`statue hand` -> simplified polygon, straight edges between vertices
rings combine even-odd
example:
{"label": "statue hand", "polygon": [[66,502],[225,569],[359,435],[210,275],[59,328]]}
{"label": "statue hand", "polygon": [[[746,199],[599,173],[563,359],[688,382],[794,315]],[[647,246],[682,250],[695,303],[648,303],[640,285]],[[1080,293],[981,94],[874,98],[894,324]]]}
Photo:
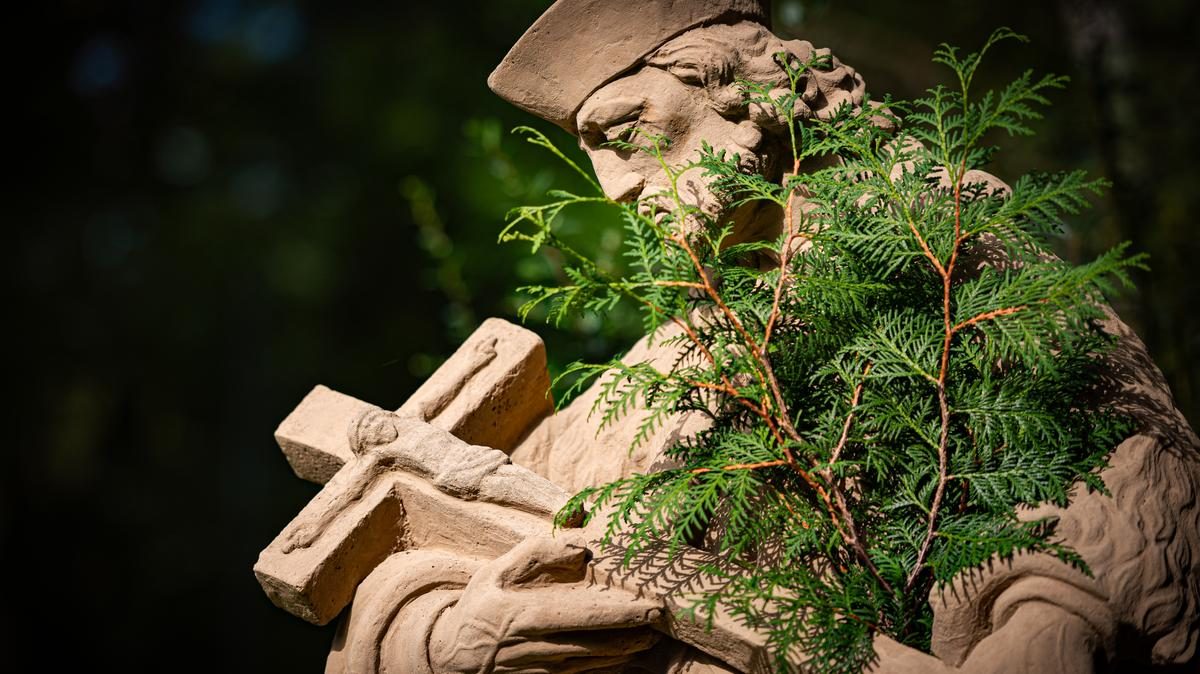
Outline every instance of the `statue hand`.
{"label": "statue hand", "polygon": [[456,603],[439,617],[429,643],[429,659],[437,674],[489,672],[549,672],[563,674],[614,670],[657,642],[658,635],[647,626],[660,618],[663,610],[658,603],[636,598],[618,589],[597,587],[585,580],[590,556],[585,543],[577,537],[558,537],[526,539],[504,555],[477,570]]}

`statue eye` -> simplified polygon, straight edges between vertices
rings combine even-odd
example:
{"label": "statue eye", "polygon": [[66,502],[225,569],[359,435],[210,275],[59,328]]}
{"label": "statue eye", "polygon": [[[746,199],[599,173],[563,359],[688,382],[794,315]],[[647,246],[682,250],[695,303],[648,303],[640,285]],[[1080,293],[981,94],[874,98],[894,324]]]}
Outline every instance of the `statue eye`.
{"label": "statue eye", "polygon": [[646,97],[613,94],[602,92],[585,104],[578,114],[578,126],[582,140],[594,147],[615,141],[628,142],[632,138],[631,129],[638,125],[646,107]]}
{"label": "statue eye", "polygon": [[635,132],[638,127],[639,120],[637,118],[616,124],[605,129],[604,134],[604,142],[610,142],[617,141],[632,142],[635,136]]}

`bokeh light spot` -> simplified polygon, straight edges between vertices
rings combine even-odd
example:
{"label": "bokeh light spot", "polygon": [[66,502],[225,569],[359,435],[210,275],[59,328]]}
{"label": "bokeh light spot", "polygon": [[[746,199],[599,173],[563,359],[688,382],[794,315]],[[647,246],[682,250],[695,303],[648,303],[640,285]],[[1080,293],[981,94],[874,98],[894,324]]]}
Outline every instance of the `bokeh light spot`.
{"label": "bokeh light spot", "polygon": [[117,88],[126,80],[128,72],[128,59],[124,49],[113,36],[100,36],[87,41],[79,50],[74,61],[70,79],[72,88],[79,94],[85,96],[94,95]]}

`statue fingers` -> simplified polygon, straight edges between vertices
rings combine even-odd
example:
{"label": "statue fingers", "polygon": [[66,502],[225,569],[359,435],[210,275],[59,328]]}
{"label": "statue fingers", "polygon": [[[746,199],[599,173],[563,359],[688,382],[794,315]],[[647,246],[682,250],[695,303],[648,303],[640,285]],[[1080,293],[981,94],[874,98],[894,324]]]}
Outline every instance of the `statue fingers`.
{"label": "statue fingers", "polygon": [[569,534],[553,538],[543,537],[526,539],[493,563],[496,572],[495,583],[502,588],[544,585],[550,583],[567,583],[582,580],[586,574],[587,564],[592,556],[584,540],[577,535]]}
{"label": "statue fingers", "polygon": [[310,523],[306,523],[293,528],[287,533],[282,551],[285,555],[296,550],[311,547],[322,530],[322,527]]}
{"label": "statue fingers", "polygon": [[583,587],[567,593],[557,588],[547,588],[515,593],[521,595],[522,609],[514,614],[507,633],[523,637],[539,636],[560,632],[610,630],[652,625],[662,619],[663,609],[660,602],[635,598],[623,591],[589,587]]}
{"label": "statue fingers", "polygon": [[555,633],[501,647],[496,659],[497,667],[526,668],[521,671],[551,664],[564,665],[569,662],[587,659],[597,661],[618,657],[625,657],[647,650],[659,641],[661,635],[646,627],[616,630],[598,630]]}
{"label": "statue fingers", "polygon": [[613,674],[626,671],[626,667],[632,659],[634,655],[623,655],[594,658],[589,657],[573,658],[541,665],[520,665],[509,667],[499,665],[491,671],[495,674]]}
{"label": "statue fingers", "polygon": [[572,672],[588,672],[625,671],[619,667],[625,664],[634,656],[654,646],[662,636],[646,627],[618,630],[602,630],[563,632],[528,638],[508,633],[500,634],[473,620],[467,633],[459,632],[450,637],[437,637],[430,643],[430,657],[436,671],[461,673],[485,671],[496,673],[507,672],[568,674]]}

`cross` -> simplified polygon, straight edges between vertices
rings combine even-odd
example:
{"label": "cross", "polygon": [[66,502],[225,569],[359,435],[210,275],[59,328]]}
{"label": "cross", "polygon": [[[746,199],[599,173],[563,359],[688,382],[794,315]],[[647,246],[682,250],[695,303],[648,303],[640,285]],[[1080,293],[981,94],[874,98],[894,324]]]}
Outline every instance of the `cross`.
{"label": "cross", "polygon": [[[314,624],[326,625],[350,603],[360,582],[391,554],[400,550],[437,549],[485,559],[498,557],[527,537],[550,535],[554,516],[570,495],[545,478],[509,460],[508,455],[533,428],[552,414],[544,346],[538,335],[499,319],[489,319],[394,413],[318,385],[277,428],[276,439],[296,475],[325,486],[260,555],[253,570],[268,597],[281,608]],[[622,554],[609,547],[592,563],[596,581],[661,598],[667,607],[680,608],[680,592],[701,593],[717,582],[698,571],[714,557],[698,549],[685,549],[669,560],[664,548],[643,551],[629,568],[621,564]],[[746,671],[765,671],[764,638],[719,609],[711,628],[673,614],[656,628]],[[582,534],[598,551],[605,518],[597,516]]]}

